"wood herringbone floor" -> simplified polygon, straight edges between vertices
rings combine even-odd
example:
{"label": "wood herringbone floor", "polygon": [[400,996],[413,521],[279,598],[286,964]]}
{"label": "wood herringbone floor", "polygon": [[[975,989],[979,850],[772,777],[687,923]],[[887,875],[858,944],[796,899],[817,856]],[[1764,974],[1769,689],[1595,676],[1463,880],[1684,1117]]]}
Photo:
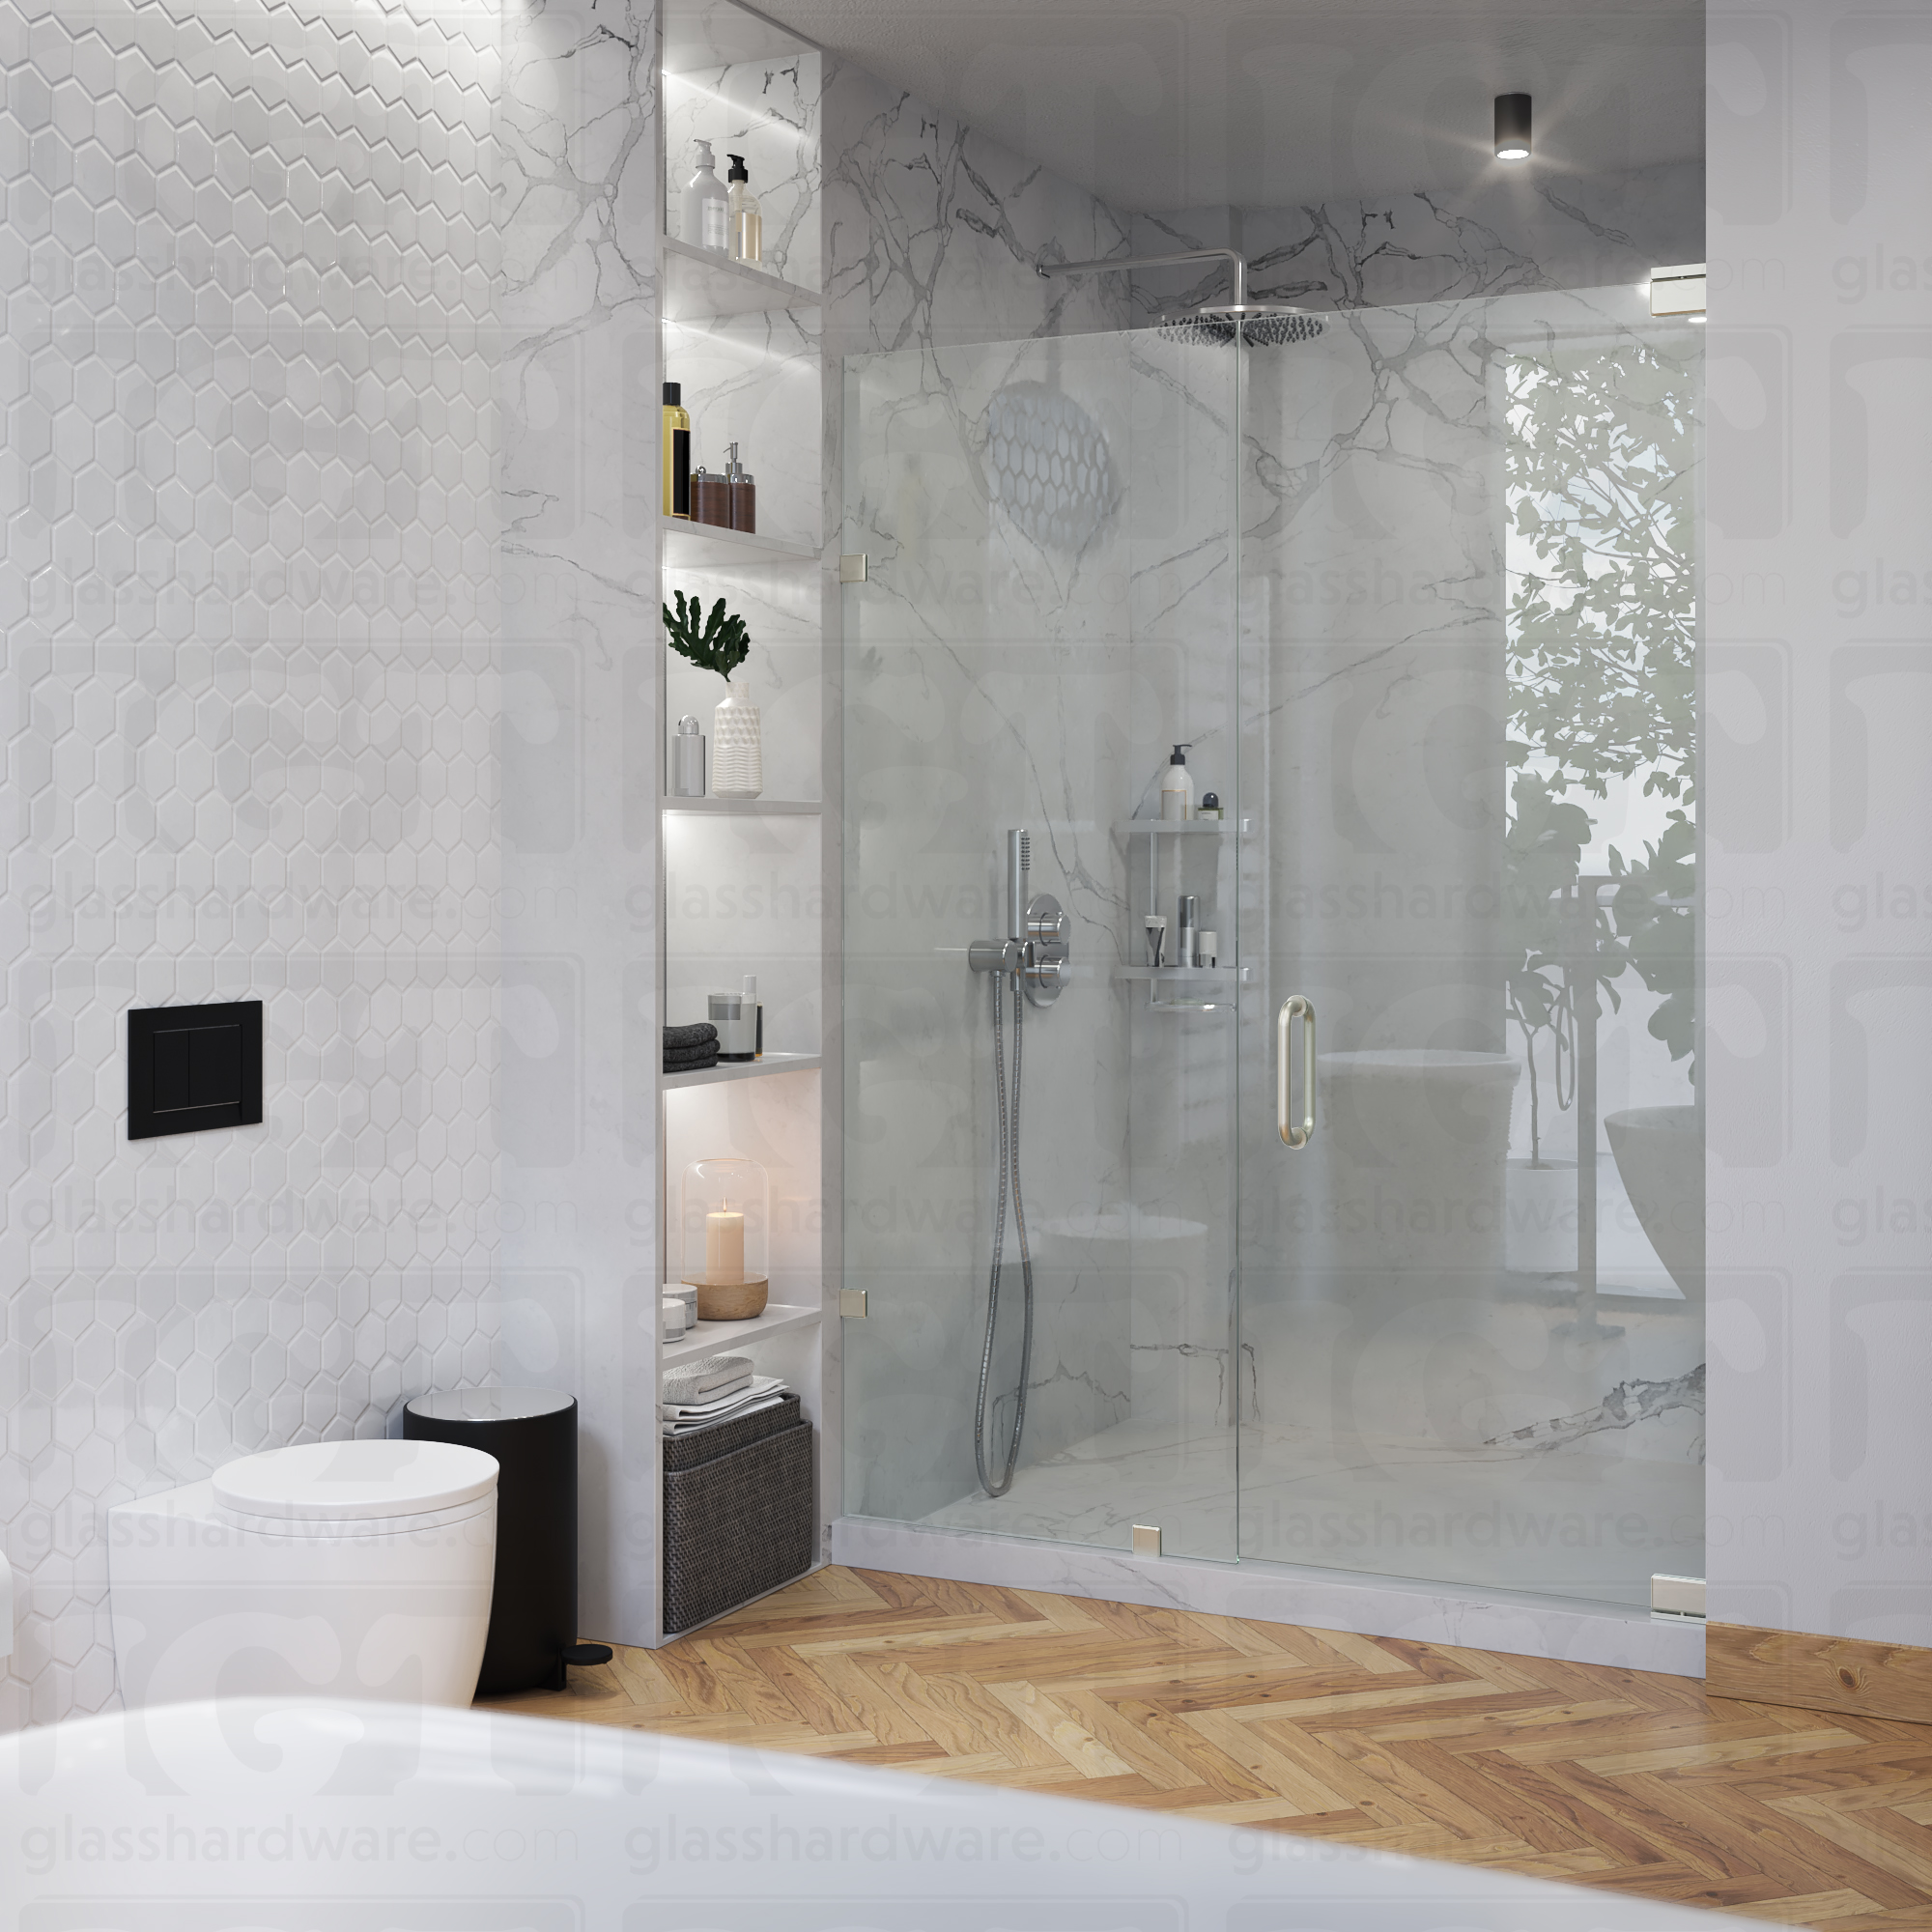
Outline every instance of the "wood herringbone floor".
{"label": "wood herringbone floor", "polygon": [[1312,1834],[1844,1931],[1932,1926],[1932,1728],[1707,1698],[1693,1680],[835,1567],[661,1652],[620,1650],[611,1667],[574,1672],[569,1692],[496,1699],[494,1707],[749,1744]]}

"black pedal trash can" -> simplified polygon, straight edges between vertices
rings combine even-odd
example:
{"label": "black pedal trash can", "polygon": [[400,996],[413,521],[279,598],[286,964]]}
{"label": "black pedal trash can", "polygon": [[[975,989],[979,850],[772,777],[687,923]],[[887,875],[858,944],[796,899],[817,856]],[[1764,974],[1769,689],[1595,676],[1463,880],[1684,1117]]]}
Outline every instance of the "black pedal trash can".
{"label": "black pedal trash can", "polygon": [[491,1454],[499,1464],[494,1594],[477,1695],[565,1687],[565,1666],[609,1661],[610,1649],[577,1642],[577,1403],[557,1390],[498,1387],[423,1394],[404,1406],[404,1437],[462,1444]]}

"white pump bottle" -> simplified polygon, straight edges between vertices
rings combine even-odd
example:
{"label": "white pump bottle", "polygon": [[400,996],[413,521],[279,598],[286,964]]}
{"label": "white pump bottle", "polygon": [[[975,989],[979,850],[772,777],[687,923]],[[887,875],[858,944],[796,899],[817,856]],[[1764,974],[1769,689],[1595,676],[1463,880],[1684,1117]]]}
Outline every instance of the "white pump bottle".
{"label": "white pump bottle", "polygon": [[1174,745],[1172,760],[1163,773],[1160,790],[1160,816],[1163,821],[1185,821],[1193,816],[1193,788],[1184,754],[1191,745],[1189,741]]}
{"label": "white pump bottle", "polygon": [[683,190],[681,216],[682,240],[689,244],[721,253],[727,252],[729,224],[728,194],[715,173],[715,157],[709,141],[696,140],[696,169]]}

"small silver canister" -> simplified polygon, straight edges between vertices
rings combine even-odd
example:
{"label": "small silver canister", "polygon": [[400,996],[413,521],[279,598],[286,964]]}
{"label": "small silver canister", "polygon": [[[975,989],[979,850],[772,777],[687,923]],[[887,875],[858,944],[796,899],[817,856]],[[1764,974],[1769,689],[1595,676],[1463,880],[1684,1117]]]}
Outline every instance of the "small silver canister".
{"label": "small silver canister", "polygon": [[708,995],[708,1020],[718,1031],[720,1059],[724,1061],[751,1061],[757,1056],[757,1003],[755,995],[737,992],[713,992]]}
{"label": "small silver canister", "polygon": [[705,741],[696,715],[686,715],[679,720],[673,750],[670,792],[672,796],[690,798],[703,797],[705,793]]}

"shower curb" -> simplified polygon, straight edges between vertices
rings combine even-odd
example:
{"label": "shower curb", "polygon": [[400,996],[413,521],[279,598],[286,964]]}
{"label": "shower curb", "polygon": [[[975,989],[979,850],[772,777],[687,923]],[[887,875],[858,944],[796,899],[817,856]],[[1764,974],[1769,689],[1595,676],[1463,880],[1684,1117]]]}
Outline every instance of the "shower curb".
{"label": "shower curb", "polygon": [[1214,1563],[1179,1557],[1136,1558],[1126,1551],[842,1517],[832,1524],[832,1560],[843,1566],[1201,1612],[1695,1678],[1705,1675],[1703,1624],[1607,1607],[1575,1607],[1520,1593],[1487,1594],[1261,1562]]}

